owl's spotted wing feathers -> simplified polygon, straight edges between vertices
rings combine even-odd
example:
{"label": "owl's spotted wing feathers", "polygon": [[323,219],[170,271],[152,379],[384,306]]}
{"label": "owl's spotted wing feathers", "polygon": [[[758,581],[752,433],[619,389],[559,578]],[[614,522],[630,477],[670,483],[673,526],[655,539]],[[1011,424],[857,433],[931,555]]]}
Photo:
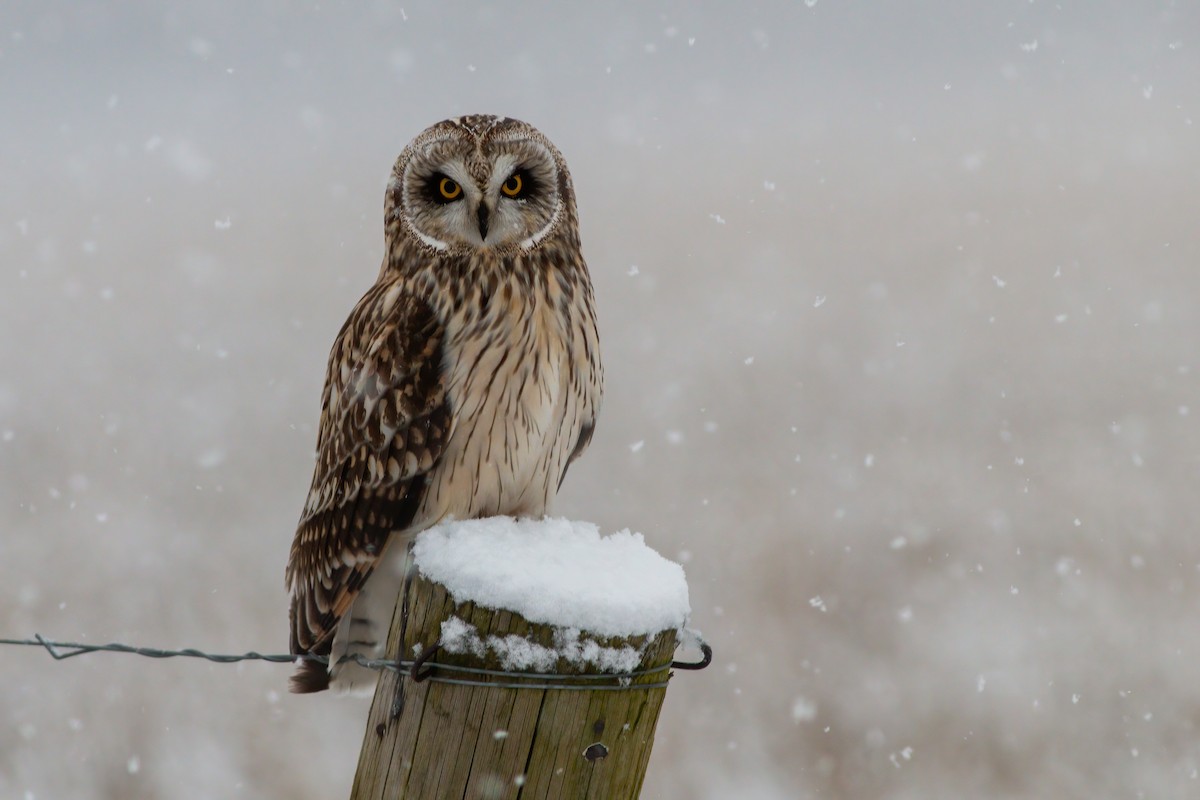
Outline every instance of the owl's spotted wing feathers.
{"label": "owl's spotted wing feathers", "polygon": [[[430,306],[399,281],[380,283],[363,297],[343,327],[330,354],[318,441],[317,462],[309,495],[293,542],[286,577],[291,593],[291,653],[329,655],[335,631],[382,555],[390,533],[405,528],[412,520],[425,488],[424,476],[438,460],[450,433],[451,419],[441,361],[443,329]],[[318,691],[328,686],[329,675],[324,665],[306,661],[291,681],[294,692]]]}

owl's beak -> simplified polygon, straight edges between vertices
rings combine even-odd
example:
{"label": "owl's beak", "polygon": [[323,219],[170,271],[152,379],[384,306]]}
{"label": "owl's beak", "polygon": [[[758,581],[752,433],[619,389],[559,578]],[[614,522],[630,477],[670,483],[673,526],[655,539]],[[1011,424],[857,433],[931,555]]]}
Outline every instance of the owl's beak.
{"label": "owl's beak", "polygon": [[489,224],[489,211],[485,203],[481,202],[477,209],[477,219],[479,232],[482,240],[486,241]]}

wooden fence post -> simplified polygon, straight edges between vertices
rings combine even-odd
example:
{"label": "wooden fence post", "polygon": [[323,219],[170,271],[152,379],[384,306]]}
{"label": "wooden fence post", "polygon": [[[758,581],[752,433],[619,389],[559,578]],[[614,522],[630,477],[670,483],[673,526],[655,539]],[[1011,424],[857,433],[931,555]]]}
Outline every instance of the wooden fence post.
{"label": "wooden fence post", "polygon": [[[418,681],[383,670],[372,704],[351,796],[352,800],[583,800],[632,800],[638,797],[645,774],[677,637],[675,629],[647,636],[593,640],[603,647],[631,646],[644,653],[636,671],[664,667],[662,671],[630,679],[630,685],[613,691],[596,688],[597,681],[564,679],[582,689],[547,688],[544,680],[517,688],[505,687],[520,680],[500,675],[473,675],[435,669],[436,678],[466,679],[466,685],[432,680]],[[402,619],[403,594],[398,601],[387,644],[388,658],[413,660],[415,647],[428,648],[439,639],[442,622],[454,616],[474,626],[480,637],[514,635],[547,647],[554,647],[554,629],[531,623],[516,613],[456,602],[442,585],[414,575],[407,590],[407,622]],[[438,651],[429,663],[497,670],[500,664],[494,653],[452,655]],[[560,659],[552,671],[559,675],[598,674],[596,668]],[[403,693],[399,715],[392,718],[398,691]]]}

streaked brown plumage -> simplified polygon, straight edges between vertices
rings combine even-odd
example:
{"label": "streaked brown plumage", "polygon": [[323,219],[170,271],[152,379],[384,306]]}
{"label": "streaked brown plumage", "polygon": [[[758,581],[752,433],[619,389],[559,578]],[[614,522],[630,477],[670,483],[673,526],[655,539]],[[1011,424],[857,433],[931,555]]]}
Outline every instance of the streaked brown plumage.
{"label": "streaked brown plumage", "polygon": [[[601,398],[602,376],[591,284],[581,251],[572,183],[563,156],[540,132],[517,120],[479,115],[443,121],[420,134],[397,158],[385,198],[386,255],[376,283],[356,305],[336,339],[329,358],[313,481],[291,550],[285,578],[291,594],[291,653],[329,654],[334,662],[348,651],[379,655],[400,584],[399,558],[411,536],[443,519],[498,515],[537,516],[545,514],[570,464],[589,443]],[[293,692],[320,691],[333,683],[346,688],[371,687],[375,675],[349,662],[330,671],[315,662],[303,662],[291,680]]]}

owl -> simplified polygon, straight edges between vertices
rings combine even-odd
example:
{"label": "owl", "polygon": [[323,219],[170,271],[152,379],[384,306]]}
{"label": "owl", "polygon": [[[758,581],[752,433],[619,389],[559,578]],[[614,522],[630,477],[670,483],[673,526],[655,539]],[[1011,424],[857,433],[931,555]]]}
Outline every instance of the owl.
{"label": "owl", "polygon": [[564,157],[544,135],[523,121],[475,114],[437,123],[416,137],[395,161],[384,198],[385,254],[376,282],[356,304],[335,340],[328,360],[313,477],[284,573],[290,595],[291,653],[329,655],[329,665],[301,660],[289,684],[292,692],[373,688],[376,674],[351,661],[337,663],[348,653],[381,658],[403,575],[407,544],[420,531],[446,519],[545,515],[570,465],[588,446],[596,423],[603,383],[592,286],[581,251],[573,184]]}

